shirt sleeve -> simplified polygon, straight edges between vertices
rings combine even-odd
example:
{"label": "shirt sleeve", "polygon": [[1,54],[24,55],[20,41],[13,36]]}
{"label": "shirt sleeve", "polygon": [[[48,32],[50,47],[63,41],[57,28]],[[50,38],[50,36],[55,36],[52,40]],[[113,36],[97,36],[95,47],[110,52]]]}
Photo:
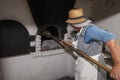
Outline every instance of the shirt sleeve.
{"label": "shirt sleeve", "polygon": [[88,43],[95,40],[97,41],[101,41],[105,43],[108,41],[116,38],[115,34],[112,33],[103,29],[101,29],[95,26],[91,26],[93,27],[89,27],[86,32],[85,38],[85,42]]}

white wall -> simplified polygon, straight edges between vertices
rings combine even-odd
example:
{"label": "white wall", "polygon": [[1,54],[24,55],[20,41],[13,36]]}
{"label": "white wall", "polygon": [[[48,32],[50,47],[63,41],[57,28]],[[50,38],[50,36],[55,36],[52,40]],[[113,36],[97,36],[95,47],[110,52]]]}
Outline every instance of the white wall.
{"label": "white wall", "polygon": [[44,57],[34,58],[33,59],[31,55],[21,56],[8,58],[0,59],[1,61],[2,74],[4,79],[1,80],[56,80],[58,78],[69,75],[67,66],[68,60],[68,54],[62,54],[60,55],[53,56],[49,57]]}
{"label": "white wall", "polygon": [[[61,55],[57,55],[48,57],[43,57],[33,58],[33,56],[31,55],[15,56],[17,57],[1,58],[0,61],[0,80],[55,80],[58,78],[68,75],[73,76],[74,74],[74,59],[70,56],[67,54],[59,54]],[[97,21],[94,23],[101,27],[109,30],[117,34],[118,38],[120,37],[119,33],[119,28],[120,22],[119,24],[120,18],[120,13],[116,11],[118,11],[120,7],[119,6],[119,0],[115,0],[117,5],[113,7],[114,6],[110,7],[109,6],[105,7],[104,2],[105,0],[94,0],[92,1],[96,1],[92,3],[87,0],[76,0],[75,7],[81,7],[85,10],[85,14],[90,17],[93,17]],[[17,20],[22,23],[26,27],[30,34],[31,35],[35,35],[37,30],[37,28],[32,17],[26,1],[27,0],[0,0],[0,20],[5,19],[12,19]],[[110,14],[113,12],[117,12],[113,14],[113,15],[105,17],[106,15],[110,13]],[[103,12],[106,11],[107,13],[107,14]]]}
{"label": "white wall", "polygon": [[[0,80],[56,80],[58,78],[63,77],[68,75],[72,76],[74,75],[74,71],[73,64],[74,66],[74,61],[71,57],[71,56],[66,53],[64,54],[56,55],[48,57],[42,57],[32,58],[34,57],[30,54],[31,55],[25,55],[13,57],[5,58],[0,58]],[[35,35],[37,30],[37,28],[34,22],[33,17],[32,17],[26,0],[0,0],[0,20],[5,19],[12,19],[16,20],[20,22],[26,27],[30,34],[31,35]]]}
{"label": "white wall", "polygon": [[95,24],[102,28],[110,31],[117,35],[117,37],[120,43],[120,34],[119,36],[120,32],[119,30],[120,28],[120,0],[76,0],[75,6],[73,7],[82,7],[85,13],[86,16],[87,14],[87,16],[92,18],[93,19]]}
{"label": "white wall", "polygon": [[91,17],[91,12],[92,6],[92,2],[88,0],[76,0],[74,7],[77,8],[82,8],[84,10],[84,14],[89,17]]}
{"label": "white wall", "polygon": [[[110,1],[112,0],[95,0],[93,1],[92,14],[93,19],[94,17],[95,23],[95,24],[102,28],[103,28],[112,32],[117,35],[117,37],[120,43],[120,34],[119,36],[120,32],[119,29],[120,31],[120,0],[113,0],[113,2]],[[107,1],[109,2],[106,2]]]}
{"label": "white wall", "polygon": [[24,25],[25,25],[25,26],[28,30],[31,35],[34,35],[36,33],[37,29],[32,17],[30,11],[26,0],[0,0],[0,20],[5,19],[12,19],[16,20],[20,22]]}

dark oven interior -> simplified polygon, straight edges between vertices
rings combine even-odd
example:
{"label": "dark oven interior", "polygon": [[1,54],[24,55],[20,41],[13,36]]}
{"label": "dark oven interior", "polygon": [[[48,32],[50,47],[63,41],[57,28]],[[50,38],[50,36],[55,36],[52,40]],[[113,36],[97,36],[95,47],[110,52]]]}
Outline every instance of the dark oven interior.
{"label": "dark oven interior", "polygon": [[3,19],[5,20],[0,20],[0,57],[6,57],[15,56],[29,54],[30,52],[30,36],[28,31],[23,24],[15,20],[9,20],[11,19],[7,20],[9,19]]}
{"label": "dark oven interior", "polygon": [[[64,37],[62,33],[66,33],[65,32],[64,30],[66,29],[62,30],[61,26],[55,25],[45,25],[43,26],[44,28],[43,30],[42,28],[42,32],[40,28],[38,29],[38,33],[37,34],[39,35],[43,33],[46,31],[49,31],[51,34],[52,35],[58,39],[62,39]],[[47,50],[58,49],[62,47],[58,44],[57,43],[57,42],[50,37],[43,36],[41,35],[41,51]]]}
{"label": "dark oven interior", "polygon": [[[64,38],[64,34],[68,31],[66,29],[67,23],[66,25],[65,21],[68,17],[68,11],[72,8],[73,8],[75,1],[76,0],[28,0],[28,3],[33,17],[36,24],[38,28],[37,34],[39,35],[43,32],[47,30],[48,31],[54,36],[57,38],[62,39]],[[58,44],[53,40],[51,39],[53,38],[49,38],[42,36],[41,39],[41,47],[42,45],[41,50],[43,50],[56,49],[61,48],[59,44]],[[51,46],[48,46],[49,45]]]}

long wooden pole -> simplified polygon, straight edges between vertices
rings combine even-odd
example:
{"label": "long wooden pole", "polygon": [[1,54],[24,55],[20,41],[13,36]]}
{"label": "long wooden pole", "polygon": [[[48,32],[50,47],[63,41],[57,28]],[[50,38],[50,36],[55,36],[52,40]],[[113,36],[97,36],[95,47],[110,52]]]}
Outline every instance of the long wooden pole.
{"label": "long wooden pole", "polygon": [[[67,44],[67,43],[54,37],[53,35],[51,35],[51,33],[46,33],[44,34],[46,37],[50,37],[52,38],[61,45],[63,46],[65,45],[70,48],[71,50],[75,51],[79,55],[82,57],[94,63],[95,64],[102,68],[105,70],[110,73],[111,69],[108,67],[102,64],[89,56],[87,55],[82,52],[81,51],[69,45],[69,44]],[[63,42],[61,43],[61,42]],[[62,43],[64,43],[62,44]],[[64,44],[64,45],[63,45]]]}

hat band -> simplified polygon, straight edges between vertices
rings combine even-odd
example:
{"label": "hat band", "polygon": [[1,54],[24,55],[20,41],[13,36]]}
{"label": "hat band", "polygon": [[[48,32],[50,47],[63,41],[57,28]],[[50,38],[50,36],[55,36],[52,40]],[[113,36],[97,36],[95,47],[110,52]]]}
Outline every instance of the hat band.
{"label": "hat band", "polygon": [[77,19],[84,18],[88,19],[87,18],[86,16],[79,16],[81,17],[69,18],[71,20]]}

